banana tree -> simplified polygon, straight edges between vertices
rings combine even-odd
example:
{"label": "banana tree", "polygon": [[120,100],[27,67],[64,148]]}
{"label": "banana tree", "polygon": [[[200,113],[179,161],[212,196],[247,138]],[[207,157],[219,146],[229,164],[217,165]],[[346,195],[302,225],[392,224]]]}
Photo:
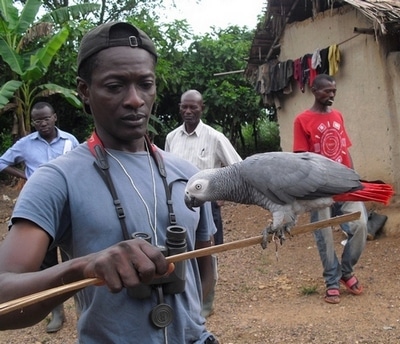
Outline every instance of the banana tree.
{"label": "banana tree", "polygon": [[0,113],[11,112],[17,116],[19,137],[24,136],[30,131],[30,110],[36,98],[59,93],[70,103],[77,107],[81,107],[81,103],[75,91],[52,83],[40,83],[44,78],[53,59],[68,38],[69,34],[68,25],[64,25],[56,31],[53,23],[46,21],[35,21],[41,5],[41,0],[27,0],[21,12],[14,5],[13,0],[0,0],[0,55],[9,72],[0,89]]}

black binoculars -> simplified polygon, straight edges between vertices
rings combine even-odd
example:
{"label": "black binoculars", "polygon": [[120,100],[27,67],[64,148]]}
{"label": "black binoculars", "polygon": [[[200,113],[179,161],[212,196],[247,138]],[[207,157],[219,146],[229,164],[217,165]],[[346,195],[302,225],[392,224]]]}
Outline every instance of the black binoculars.
{"label": "black binoculars", "polygon": [[[183,292],[185,288],[186,274],[186,261],[176,262],[174,271],[166,277],[158,278],[153,280],[147,284],[142,283],[139,286],[127,289],[127,293],[132,298],[141,299],[150,298],[153,287],[162,286],[164,294],[175,294]],[[158,246],[166,257],[185,252],[187,251],[186,236],[186,228],[179,226],[169,226],[167,229],[165,246]],[[140,232],[136,232],[132,234],[132,239],[143,239],[152,244],[152,237],[146,233]]]}

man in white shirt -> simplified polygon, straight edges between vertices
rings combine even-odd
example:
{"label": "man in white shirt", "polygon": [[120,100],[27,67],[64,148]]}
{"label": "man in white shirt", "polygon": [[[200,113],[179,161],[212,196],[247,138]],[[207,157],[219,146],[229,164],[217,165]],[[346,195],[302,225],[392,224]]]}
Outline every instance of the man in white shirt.
{"label": "man in white shirt", "polygon": [[[183,124],[169,133],[166,138],[165,147],[165,151],[171,152],[192,163],[201,170],[206,169],[227,166],[241,161],[242,159],[224,134],[205,124],[201,119],[204,109],[204,104],[202,94],[196,90],[188,90],[182,94],[179,106],[179,111],[183,121]],[[221,208],[222,202],[212,202],[212,209],[214,221],[217,231],[214,237],[214,245],[223,244],[223,228],[221,216]],[[204,301],[203,310],[203,315],[207,316],[211,314],[213,310],[214,289]],[[215,283],[217,279],[217,274],[215,274]],[[216,261],[214,258],[215,267],[216,272]]]}

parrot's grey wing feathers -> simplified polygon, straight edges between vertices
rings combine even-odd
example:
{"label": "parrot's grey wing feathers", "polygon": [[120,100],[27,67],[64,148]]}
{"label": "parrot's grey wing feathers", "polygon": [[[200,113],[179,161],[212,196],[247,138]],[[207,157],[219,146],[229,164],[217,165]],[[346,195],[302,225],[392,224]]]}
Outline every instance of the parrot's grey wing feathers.
{"label": "parrot's grey wing feathers", "polygon": [[240,163],[240,172],[247,182],[264,194],[276,203],[281,204],[290,203],[303,194],[302,189],[305,184],[298,181],[305,179],[305,173],[304,169],[300,168],[297,157],[290,158],[289,156],[280,152],[275,152],[271,153],[263,153],[250,156]]}
{"label": "parrot's grey wing feathers", "polygon": [[[290,203],[297,199],[314,199],[320,197],[328,197],[339,193],[346,192],[353,187],[359,187],[359,177],[354,171],[349,169],[343,165],[317,154],[309,153],[272,152],[252,155],[240,163],[240,172],[247,182],[264,194],[276,203],[281,204]],[[350,177],[350,181],[346,180]]]}

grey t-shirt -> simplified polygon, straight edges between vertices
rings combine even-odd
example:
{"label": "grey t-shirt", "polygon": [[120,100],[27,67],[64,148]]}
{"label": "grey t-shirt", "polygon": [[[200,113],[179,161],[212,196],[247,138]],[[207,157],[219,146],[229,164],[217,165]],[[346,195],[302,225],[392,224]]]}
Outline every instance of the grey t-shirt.
{"label": "grey t-shirt", "polygon": [[[121,226],[117,217],[112,197],[105,183],[93,166],[95,160],[85,143],[74,150],[39,168],[26,184],[21,192],[14,210],[12,219],[19,218],[29,219],[45,230],[54,240],[52,245],[60,246],[71,258],[83,256],[103,249],[123,240]],[[111,294],[105,286],[99,287],[87,287],[79,293],[82,311],[78,324],[79,342],[84,343],[164,343],[164,331],[153,326],[149,320],[150,311],[158,304],[158,297],[154,291],[149,299],[140,300],[128,297],[125,290],[116,294]],[[129,232],[145,232],[153,237],[153,245],[157,236],[158,245],[164,245],[166,229],[170,224],[164,186],[153,159],[149,158],[146,152],[130,153],[110,150],[111,154],[118,159],[122,166],[112,157],[108,156],[112,178],[126,216],[126,222]],[[201,284],[196,260],[192,259],[186,263],[186,284],[184,293],[164,296],[164,302],[171,306],[174,311],[174,320],[167,330],[169,343],[195,343],[206,335],[204,318],[200,316],[201,306]],[[184,204],[184,183],[179,179],[187,179],[198,170],[193,165],[169,153],[160,150],[166,167],[168,183],[172,185],[172,199],[178,225],[187,228],[187,250],[193,250],[196,240],[207,241],[215,231],[209,204],[191,211]],[[154,198],[153,179],[153,173],[156,193]],[[155,234],[152,229],[155,225],[157,229]],[[127,174],[132,178],[133,184],[129,179]]]}

